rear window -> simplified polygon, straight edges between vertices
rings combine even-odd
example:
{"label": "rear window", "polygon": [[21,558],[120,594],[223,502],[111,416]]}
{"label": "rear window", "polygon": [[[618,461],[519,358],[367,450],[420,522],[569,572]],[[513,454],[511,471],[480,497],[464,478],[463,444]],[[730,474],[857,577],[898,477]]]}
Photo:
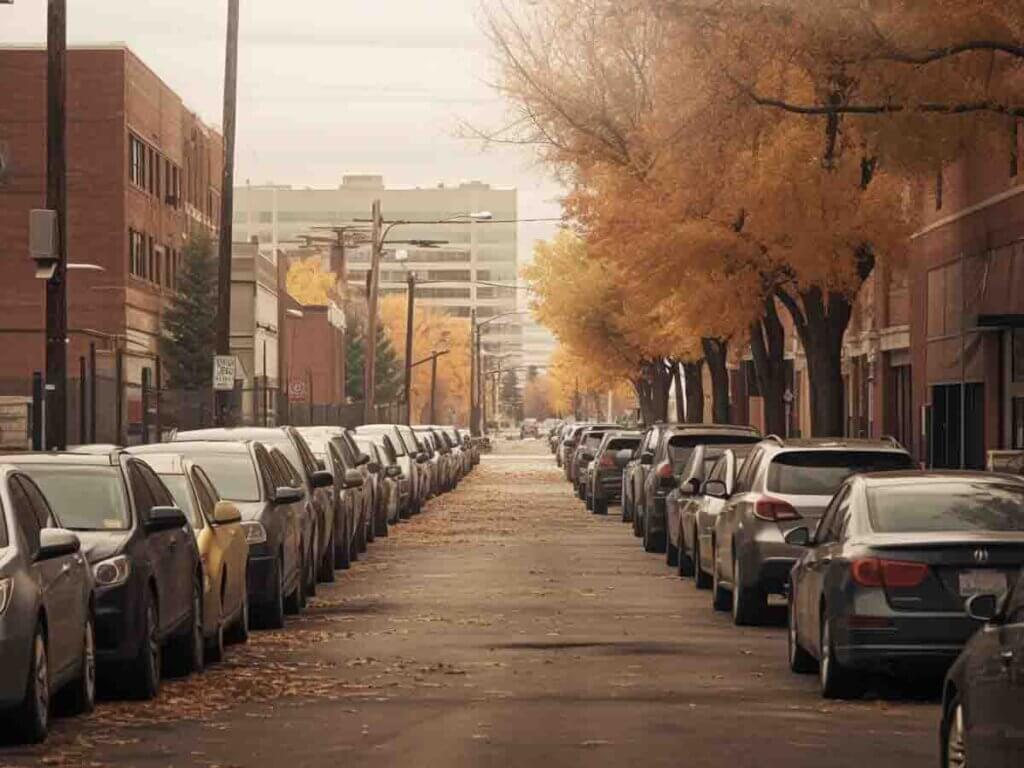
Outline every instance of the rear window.
{"label": "rear window", "polygon": [[748,436],[733,434],[724,434],[722,435],[674,435],[669,438],[667,448],[668,459],[675,469],[680,469],[686,463],[696,446],[701,445],[732,445],[753,444],[760,442],[761,438],[753,435]]}
{"label": "rear window", "polygon": [[796,451],[779,454],[771,463],[768,470],[767,490],[783,494],[832,496],[847,477],[855,474],[882,471],[900,470],[914,468],[910,455],[895,452],[830,450],[826,451]]}
{"label": "rear window", "polygon": [[606,447],[606,451],[617,451],[625,449],[635,450],[639,446],[640,440],[639,438],[617,438],[609,441],[608,445]]}
{"label": "rear window", "polygon": [[251,502],[260,500],[257,476],[251,458],[246,454],[207,454],[191,457],[207,474],[222,499],[238,502]]}
{"label": "rear window", "polygon": [[185,514],[194,529],[201,529],[203,525],[198,511],[195,506],[189,484],[185,476],[176,474],[161,474],[160,477],[171,493],[176,504]]}
{"label": "rear window", "polygon": [[596,449],[601,443],[603,439],[604,433],[588,433],[584,442],[585,446],[591,448]]}
{"label": "rear window", "polygon": [[131,525],[119,468],[86,467],[46,468],[31,466],[22,468],[34,480],[48,500],[56,518],[62,527],[72,530],[126,530]]}
{"label": "rear window", "polygon": [[963,481],[955,482],[920,483],[872,488],[867,491],[871,529],[881,533],[913,533],[979,531],[1001,531],[1024,532],[1024,487],[1014,484]]}

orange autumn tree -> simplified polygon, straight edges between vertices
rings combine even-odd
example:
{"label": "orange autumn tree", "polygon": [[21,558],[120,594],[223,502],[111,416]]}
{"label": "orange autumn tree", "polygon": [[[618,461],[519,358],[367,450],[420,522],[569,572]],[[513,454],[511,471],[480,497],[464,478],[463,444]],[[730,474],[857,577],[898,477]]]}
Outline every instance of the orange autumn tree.
{"label": "orange autumn tree", "polygon": [[289,267],[286,277],[286,285],[288,293],[299,303],[307,305],[323,305],[327,304],[337,285],[337,277],[332,272],[323,270],[320,256],[312,256],[307,258],[295,260]]}
{"label": "orange autumn tree", "polygon": [[[448,354],[439,357],[437,365],[436,404],[436,416],[440,422],[464,425],[468,422],[469,405],[471,356],[470,327],[467,319],[456,317],[440,309],[420,305],[416,307],[414,318],[414,362],[426,358],[434,351],[448,350]],[[380,315],[382,323],[403,366],[404,362],[407,316],[407,298],[403,295],[385,296],[380,303]],[[431,366],[429,362],[413,368],[411,412],[418,423],[429,423],[431,387]]]}

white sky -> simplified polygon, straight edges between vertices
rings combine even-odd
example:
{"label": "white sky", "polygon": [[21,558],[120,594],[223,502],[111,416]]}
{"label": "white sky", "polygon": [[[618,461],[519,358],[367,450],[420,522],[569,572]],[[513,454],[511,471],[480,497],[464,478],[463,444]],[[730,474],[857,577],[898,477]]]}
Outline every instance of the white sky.
{"label": "white sky", "polygon": [[[487,84],[492,72],[487,43],[477,23],[479,0],[242,0],[236,182],[336,186],[345,172],[381,172],[389,185],[414,186],[473,179],[519,189],[520,218],[559,216],[559,189],[527,149],[483,148],[456,136],[460,119],[487,126],[500,124],[504,106]],[[226,0],[68,0],[69,43],[124,42],[209,123],[221,124]],[[45,38],[46,0],[14,0],[14,6],[0,5],[0,44],[44,42]],[[520,225],[520,259],[529,255],[533,241],[554,231],[551,225]]]}

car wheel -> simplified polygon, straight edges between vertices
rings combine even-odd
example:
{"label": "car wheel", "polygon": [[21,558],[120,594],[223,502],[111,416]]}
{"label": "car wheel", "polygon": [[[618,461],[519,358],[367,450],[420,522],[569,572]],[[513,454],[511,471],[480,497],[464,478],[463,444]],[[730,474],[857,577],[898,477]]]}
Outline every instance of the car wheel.
{"label": "car wheel", "polygon": [[38,743],[44,740],[48,734],[50,715],[50,683],[46,637],[41,623],[38,623],[33,638],[25,695],[14,716],[15,727],[22,740],[28,743]]}
{"label": "car wheel", "polygon": [[201,580],[194,578],[191,599],[191,610],[188,624],[184,631],[172,640],[168,649],[167,660],[172,673],[179,676],[185,676],[191,673],[202,671],[204,664],[205,638],[203,632],[203,597]]}
{"label": "car wheel", "polygon": [[78,676],[72,681],[62,694],[62,709],[73,715],[91,713],[95,707],[96,687],[96,663],[95,630],[93,617],[88,615],[83,630],[83,638],[82,651]]}
{"label": "car wheel", "polygon": [[680,540],[677,555],[678,570],[681,577],[689,578],[694,575],[694,562],[692,556],[688,554],[685,542],[685,538],[683,535],[682,526],[680,526]]}
{"label": "car wheel", "polygon": [[241,609],[238,617],[225,634],[225,640],[230,644],[243,644],[248,641],[250,629],[250,621],[249,604],[247,590],[247,584],[243,583],[243,591],[241,599]]}
{"label": "car wheel", "polygon": [[[305,555],[301,553],[297,571],[296,585],[293,591],[284,599],[283,612],[289,615],[296,615],[300,613],[306,602],[305,593]],[[281,627],[284,623],[282,617]]]}
{"label": "car wheel", "polygon": [[205,648],[204,661],[207,663],[217,663],[223,660],[224,656],[225,640],[225,628],[222,620],[220,620],[212,638],[205,639]]}
{"label": "car wheel", "polygon": [[267,604],[260,607],[259,616],[259,623],[261,628],[274,629],[281,629],[284,625],[284,617],[286,609],[286,598],[284,592],[284,567],[283,558],[279,556],[275,564],[275,572],[276,576],[274,589]]}
{"label": "car wheel", "polygon": [[678,567],[680,575],[683,575],[683,570],[680,549],[672,540],[670,535],[666,534],[666,565],[670,567]]}
{"label": "car wheel", "polygon": [[317,576],[319,581],[325,583],[333,583],[336,579],[334,565],[334,557],[333,546],[327,545],[320,559]]}
{"label": "car wheel", "polygon": [[367,512],[367,528],[366,539],[368,543],[373,543],[376,537],[375,526],[376,526],[377,510],[379,505],[376,499],[373,499]]}
{"label": "car wheel", "polygon": [[624,492],[623,495],[621,505],[621,516],[622,522],[632,522],[632,508],[628,497]]}
{"label": "car wheel", "polygon": [[643,511],[642,507],[637,505],[634,500],[632,507],[632,523],[634,536],[641,538],[643,537]]}
{"label": "car wheel", "polygon": [[787,632],[788,642],[788,658],[791,671],[797,674],[811,674],[815,672],[817,667],[817,661],[799,644],[796,612],[794,602],[791,596],[788,611],[788,628]]}
{"label": "car wheel", "polygon": [[318,551],[319,533],[317,528],[314,528],[313,535],[310,545],[310,549],[305,558],[306,574],[306,579],[305,588],[303,592],[303,608],[305,605],[305,598],[316,595],[318,562]]}
{"label": "car wheel", "polygon": [[356,550],[361,554],[366,552],[368,548],[368,522],[366,517],[362,517],[357,526]]}
{"label": "car wheel", "polygon": [[942,728],[943,737],[942,750],[942,768],[967,768],[970,764],[968,759],[964,725],[963,710],[959,697],[955,697],[950,703],[944,716]]}
{"label": "car wheel", "polygon": [[585,492],[584,497],[585,506],[587,510],[593,512],[594,507],[593,502],[593,498],[589,492]]}
{"label": "car wheel", "polygon": [[342,526],[340,538],[336,537],[336,541],[334,549],[335,567],[341,570],[346,570],[350,568],[352,560],[351,553],[351,541],[348,532],[347,520]]}
{"label": "car wheel", "polygon": [[162,648],[159,636],[159,618],[155,595],[148,588],[144,594],[145,603],[143,607],[144,626],[138,654],[132,665],[132,684],[136,698],[147,700],[154,698],[159,692],[161,683],[162,659]]}
{"label": "car wheel", "polygon": [[761,623],[761,618],[766,607],[766,596],[757,588],[743,587],[743,578],[742,567],[740,558],[735,558],[733,564],[732,613],[734,623],[738,626],[755,625]]}
{"label": "car wheel", "polygon": [[820,638],[821,658],[819,666],[819,677],[822,696],[829,699],[846,699],[856,697],[859,692],[859,686],[856,679],[843,667],[835,656],[827,613],[823,606],[821,616],[821,631]]}
{"label": "car wheel", "polygon": [[601,498],[593,498],[592,512],[597,515],[608,515],[608,503],[607,499]]}
{"label": "car wheel", "polygon": [[712,584],[712,580],[709,574],[704,570],[700,550],[700,542],[697,529],[695,527],[693,534],[695,543],[694,550],[694,574],[695,585],[697,589],[704,590],[711,588]]}
{"label": "car wheel", "polygon": [[384,538],[389,536],[387,514],[387,509],[382,507],[375,521],[375,536]]}
{"label": "car wheel", "polygon": [[661,553],[665,552],[667,544],[666,540],[667,538],[664,532],[657,535],[653,534],[650,530],[649,521],[645,519],[643,527],[643,546],[645,551],[649,553]]}

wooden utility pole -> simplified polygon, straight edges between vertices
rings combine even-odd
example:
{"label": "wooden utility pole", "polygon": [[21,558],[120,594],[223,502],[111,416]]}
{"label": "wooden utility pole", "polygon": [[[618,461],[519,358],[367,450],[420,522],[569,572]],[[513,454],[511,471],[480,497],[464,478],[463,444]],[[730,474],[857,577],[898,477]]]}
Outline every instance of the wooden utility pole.
{"label": "wooden utility pole", "polygon": [[380,200],[376,199],[372,207],[371,264],[367,287],[368,291],[367,302],[368,307],[367,332],[365,343],[364,364],[364,423],[372,423],[376,420],[374,414],[375,375],[378,297],[379,287],[379,271],[384,235]]}
{"label": "wooden utility pole", "polygon": [[476,308],[471,306],[470,317],[471,336],[470,341],[470,361],[471,365],[470,376],[470,411],[469,418],[470,434],[474,436],[479,435],[479,430],[477,409],[478,405],[477,398],[478,389],[477,378],[478,373],[477,366],[477,340]]}
{"label": "wooden utility pole", "polygon": [[431,379],[430,402],[430,424],[437,424],[436,413],[436,394],[437,368],[438,353],[433,353],[431,360]]}
{"label": "wooden utility pole", "polygon": [[67,446],[67,199],[66,148],[66,0],[48,0],[47,31],[47,171],[46,206],[57,213],[57,259],[55,271],[45,286],[46,307],[45,360],[46,367],[44,395],[46,403],[46,448],[62,450]]}
{"label": "wooden utility pole", "polygon": [[[233,214],[233,186],[236,126],[238,50],[239,26],[239,0],[228,0],[228,14],[223,111],[223,133],[224,149],[219,236],[218,273],[218,308],[216,334],[216,355],[230,355],[231,276],[232,264]],[[216,391],[216,417],[218,425],[225,426],[229,419],[230,400],[232,393],[228,391]]]}
{"label": "wooden utility pole", "polygon": [[412,426],[412,403],[411,399],[412,387],[412,371],[414,344],[414,311],[416,284],[415,273],[410,271],[407,276],[407,291],[408,295],[407,306],[407,317],[404,382],[406,409],[406,423]]}

